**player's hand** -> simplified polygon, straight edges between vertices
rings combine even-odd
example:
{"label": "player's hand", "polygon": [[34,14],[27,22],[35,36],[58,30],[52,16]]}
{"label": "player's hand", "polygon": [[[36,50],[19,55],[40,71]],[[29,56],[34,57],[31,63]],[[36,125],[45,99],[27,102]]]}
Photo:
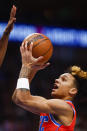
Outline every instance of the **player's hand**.
{"label": "player's hand", "polygon": [[46,68],[50,63],[43,64],[39,65],[38,64],[43,58],[43,56],[37,57],[39,58],[34,58],[32,55],[32,53],[33,43],[31,43],[29,48],[28,50],[27,43],[29,42],[26,41],[24,42],[23,42],[20,48],[21,55],[22,59],[22,65],[26,65],[31,67],[37,70],[40,70]]}
{"label": "player's hand", "polygon": [[10,18],[8,22],[7,26],[5,30],[5,32],[9,34],[12,30],[15,22],[16,22],[16,17],[15,19],[16,12],[16,8],[13,4],[13,6],[10,13]]}

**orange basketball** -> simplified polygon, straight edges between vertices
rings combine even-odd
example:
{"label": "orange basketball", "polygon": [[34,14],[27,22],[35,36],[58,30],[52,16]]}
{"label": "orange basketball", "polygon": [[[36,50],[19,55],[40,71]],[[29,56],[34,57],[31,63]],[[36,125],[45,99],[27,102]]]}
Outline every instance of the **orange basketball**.
{"label": "orange basketball", "polygon": [[41,62],[37,64],[40,64],[45,63],[51,58],[53,51],[53,46],[49,38],[46,36],[40,33],[36,33],[32,34],[26,37],[24,40],[25,42],[27,39],[28,43],[28,48],[32,41],[33,43],[32,55],[36,58],[38,58],[40,56],[44,56],[44,58],[40,61]]}

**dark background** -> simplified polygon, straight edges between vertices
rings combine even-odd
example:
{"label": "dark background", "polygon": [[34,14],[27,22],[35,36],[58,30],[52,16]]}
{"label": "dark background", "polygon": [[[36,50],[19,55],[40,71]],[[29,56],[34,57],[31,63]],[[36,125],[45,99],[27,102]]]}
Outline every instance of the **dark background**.
{"label": "dark background", "polygon": [[[0,21],[3,22],[7,22],[9,18],[10,9],[14,3],[17,7],[17,13],[16,17],[17,19],[17,23],[21,23],[32,24],[38,26],[52,26],[65,28],[66,27],[71,28],[82,29],[86,29],[87,27],[87,1],[77,0],[76,1],[72,0],[60,0],[62,1],[54,0],[43,0],[45,1],[37,0],[38,1],[32,0],[33,1],[25,0],[1,0],[0,5]],[[0,70],[0,131],[36,131],[38,130],[38,126],[39,116],[37,116],[20,108],[13,103],[11,98],[14,90],[16,86],[17,79],[20,71],[21,64],[21,60],[19,48],[21,43],[17,43],[9,42],[6,56],[2,66]],[[84,69],[87,70],[87,48],[76,47],[62,46],[54,46],[54,49],[52,58],[50,59],[51,65],[47,68],[37,73],[37,74],[32,82],[31,86],[31,90],[32,94],[36,95],[40,95],[46,97],[46,98],[50,98],[50,94],[54,80],[57,77],[66,70],[67,67],[74,64],[80,66]],[[76,97],[74,102],[75,102],[77,113],[77,122],[75,131],[87,131],[87,88],[86,83],[84,84],[80,90],[80,92],[77,98]]]}

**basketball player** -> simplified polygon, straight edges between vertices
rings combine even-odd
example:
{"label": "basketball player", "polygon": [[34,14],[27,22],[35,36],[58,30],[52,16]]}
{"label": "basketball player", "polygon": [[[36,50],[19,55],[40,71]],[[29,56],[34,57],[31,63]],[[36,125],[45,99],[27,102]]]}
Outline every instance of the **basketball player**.
{"label": "basketball player", "polygon": [[13,4],[12,10],[11,8],[10,18],[4,32],[0,40],[0,67],[2,64],[3,60],[6,53],[8,42],[9,36],[11,31],[12,31],[14,23],[16,20],[15,16],[16,14],[16,8]]}
{"label": "basketball player", "polygon": [[31,95],[30,88],[30,84],[34,76],[38,70],[43,69],[49,65],[49,63],[41,65],[37,65],[40,60],[44,58],[42,56],[38,58],[37,59],[32,56],[32,51],[33,43],[30,44],[30,48],[28,51],[27,46],[27,42],[25,42],[25,45],[23,42],[20,48],[22,59],[22,65],[18,81],[17,82],[17,86],[13,94],[12,98],[15,103],[26,110],[36,114],[40,115],[40,120],[39,131],[74,131],[75,124],[76,120],[76,111],[72,101],[77,93],[78,91],[78,84],[77,77],[80,78],[85,78],[87,73],[83,72],[80,68],[76,66],[70,67],[70,68],[67,73],[65,73],[59,76],[59,78],[55,79],[55,82],[52,91],[51,96],[52,94],[53,99],[46,99],[42,97],[38,96],[35,96]]}

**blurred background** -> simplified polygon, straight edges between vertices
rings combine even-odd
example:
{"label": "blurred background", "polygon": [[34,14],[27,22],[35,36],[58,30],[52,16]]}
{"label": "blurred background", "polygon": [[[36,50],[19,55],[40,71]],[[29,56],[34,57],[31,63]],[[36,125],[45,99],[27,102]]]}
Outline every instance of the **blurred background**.
{"label": "blurred background", "polygon": [[[37,33],[42,33],[48,36],[51,40],[53,44],[54,49],[53,54],[50,60],[51,64],[50,66],[43,70],[37,73],[37,74],[33,80],[31,86],[31,93],[34,95],[38,95],[43,96],[46,98],[50,98],[50,94],[53,84],[55,78],[56,78],[62,73],[70,66],[72,65],[76,65],[80,66],[84,69],[87,70],[87,1],[77,0],[76,1],[70,0],[64,1],[66,0],[57,1],[59,0],[43,0],[45,1],[37,0],[38,1],[32,0],[33,1],[25,0],[1,0],[0,5],[0,38],[2,34],[9,18],[9,14],[12,6],[14,3],[17,7],[17,16],[16,14],[17,21],[11,34],[9,41],[7,52],[2,66],[0,69],[0,131],[38,131],[39,121],[39,116],[33,114],[22,109],[14,104],[11,97],[16,86],[17,79],[20,71],[21,63],[21,58],[19,49],[22,41],[29,34],[39,32]],[[76,124],[75,131],[87,131],[87,89],[86,83],[80,90],[80,92],[78,96],[75,100],[74,102],[76,106],[77,114],[77,119]]]}

